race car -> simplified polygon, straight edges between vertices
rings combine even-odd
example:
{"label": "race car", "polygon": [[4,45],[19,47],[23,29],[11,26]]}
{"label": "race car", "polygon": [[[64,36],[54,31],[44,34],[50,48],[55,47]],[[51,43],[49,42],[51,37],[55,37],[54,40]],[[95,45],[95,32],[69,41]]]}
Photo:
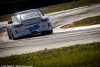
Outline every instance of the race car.
{"label": "race car", "polygon": [[9,39],[13,39],[13,40],[20,37],[31,34],[38,33],[45,34],[43,33],[48,34],[52,34],[53,32],[53,30],[50,18],[47,16],[45,16],[42,14],[41,13],[38,9],[30,9],[32,10],[27,10],[15,13],[12,17],[10,22],[9,20],[7,27],[7,31]]}

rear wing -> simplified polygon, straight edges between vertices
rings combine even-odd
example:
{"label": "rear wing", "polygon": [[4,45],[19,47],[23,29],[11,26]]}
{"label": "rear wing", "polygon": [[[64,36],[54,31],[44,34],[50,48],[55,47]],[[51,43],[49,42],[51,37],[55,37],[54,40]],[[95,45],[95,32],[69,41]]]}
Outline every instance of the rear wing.
{"label": "rear wing", "polygon": [[40,12],[39,11],[38,9],[30,9],[32,10],[27,10],[15,13],[15,15],[18,14],[22,14],[30,12],[36,11]]}

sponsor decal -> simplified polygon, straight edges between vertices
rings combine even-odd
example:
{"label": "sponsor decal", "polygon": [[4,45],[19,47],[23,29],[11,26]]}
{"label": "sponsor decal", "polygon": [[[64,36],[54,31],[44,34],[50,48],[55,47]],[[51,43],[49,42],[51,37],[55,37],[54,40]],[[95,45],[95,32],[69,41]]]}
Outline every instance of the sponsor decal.
{"label": "sponsor decal", "polygon": [[45,28],[45,25],[42,25],[43,28]]}
{"label": "sponsor decal", "polygon": [[32,27],[28,28],[30,34],[32,31],[35,31],[40,28],[39,24],[37,24]]}

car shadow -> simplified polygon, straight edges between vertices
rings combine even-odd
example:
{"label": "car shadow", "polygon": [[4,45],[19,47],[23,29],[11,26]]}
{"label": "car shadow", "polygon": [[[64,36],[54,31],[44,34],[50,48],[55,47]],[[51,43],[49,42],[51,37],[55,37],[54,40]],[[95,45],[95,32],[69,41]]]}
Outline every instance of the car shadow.
{"label": "car shadow", "polygon": [[43,34],[39,33],[37,34],[33,34],[20,37],[15,40],[26,39],[36,37],[44,36],[51,35],[49,34]]}

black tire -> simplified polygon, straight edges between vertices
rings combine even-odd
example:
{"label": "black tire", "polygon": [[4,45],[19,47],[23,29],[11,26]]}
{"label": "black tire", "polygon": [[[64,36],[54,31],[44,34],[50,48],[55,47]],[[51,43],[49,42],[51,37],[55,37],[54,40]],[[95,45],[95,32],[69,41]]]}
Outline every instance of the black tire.
{"label": "black tire", "polygon": [[10,39],[12,39],[10,36],[8,29],[7,27],[7,32],[9,40]]}
{"label": "black tire", "polygon": [[15,39],[12,33],[12,39],[15,40],[16,40],[16,37]]}
{"label": "black tire", "polygon": [[44,35],[47,33],[45,32],[40,33],[43,35]]}
{"label": "black tire", "polygon": [[11,30],[10,28],[10,30],[12,37],[13,40],[16,40],[18,38],[14,38],[13,34]]}
{"label": "black tire", "polygon": [[49,34],[52,34],[53,32],[53,30],[48,31],[45,33]]}

